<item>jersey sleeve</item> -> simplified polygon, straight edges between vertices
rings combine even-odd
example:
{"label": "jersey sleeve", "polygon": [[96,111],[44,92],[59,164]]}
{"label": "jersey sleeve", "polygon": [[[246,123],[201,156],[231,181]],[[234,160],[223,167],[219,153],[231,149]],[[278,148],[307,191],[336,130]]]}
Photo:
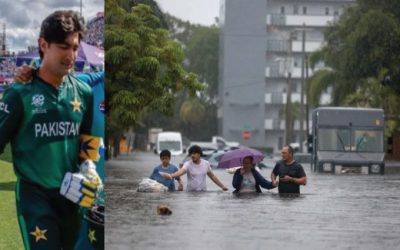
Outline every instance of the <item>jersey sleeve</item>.
{"label": "jersey sleeve", "polygon": [[3,153],[4,147],[11,141],[13,137],[17,132],[23,113],[23,106],[21,98],[18,92],[12,88],[8,88],[4,93],[4,97],[0,100],[0,154]]}
{"label": "jersey sleeve", "polygon": [[101,72],[85,73],[83,73],[76,76],[79,80],[80,80],[86,83],[90,86],[92,87],[99,83],[104,81],[104,71]]}

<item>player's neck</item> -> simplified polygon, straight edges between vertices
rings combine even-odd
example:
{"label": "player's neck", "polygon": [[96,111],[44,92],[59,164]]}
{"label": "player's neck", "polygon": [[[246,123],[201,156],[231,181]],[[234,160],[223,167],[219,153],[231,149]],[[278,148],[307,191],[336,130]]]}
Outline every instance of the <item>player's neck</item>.
{"label": "player's neck", "polygon": [[50,73],[50,71],[45,68],[44,66],[40,67],[37,73],[37,75],[47,83],[51,85],[56,88],[58,88],[61,84],[63,80],[63,76],[61,76],[61,77],[54,74]]}

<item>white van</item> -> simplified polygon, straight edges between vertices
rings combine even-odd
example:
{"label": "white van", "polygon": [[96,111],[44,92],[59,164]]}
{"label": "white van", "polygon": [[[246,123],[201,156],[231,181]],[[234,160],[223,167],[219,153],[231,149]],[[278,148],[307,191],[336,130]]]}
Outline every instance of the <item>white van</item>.
{"label": "white van", "polygon": [[185,151],[183,148],[182,137],[180,132],[162,132],[158,133],[155,147],[154,152],[155,154],[159,154],[162,150],[166,149],[170,151],[172,155],[176,156],[185,153]]}

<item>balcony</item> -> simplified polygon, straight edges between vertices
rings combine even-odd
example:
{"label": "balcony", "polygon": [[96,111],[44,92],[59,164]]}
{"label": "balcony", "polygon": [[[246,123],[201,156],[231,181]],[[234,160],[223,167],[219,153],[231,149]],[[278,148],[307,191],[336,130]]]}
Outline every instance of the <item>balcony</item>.
{"label": "balcony", "polygon": [[308,27],[327,27],[330,22],[332,23],[338,20],[340,16],[314,15],[299,15],[277,14],[267,14],[266,19],[266,24],[268,25],[285,26],[300,26],[304,24]]}
{"label": "balcony", "polygon": [[[265,93],[265,103],[268,104],[286,104],[287,97],[287,93],[281,92],[273,92],[269,93]],[[300,104],[301,98],[301,94],[299,93],[292,93],[291,95],[291,99],[292,103],[299,102]],[[304,97],[304,101],[306,102],[306,97]]]}
{"label": "balcony", "polygon": [[[266,67],[265,72],[265,76],[268,78],[287,78],[288,76],[287,72],[285,72],[284,67],[279,65],[274,65]],[[301,67],[293,67],[291,77],[294,78],[301,78]],[[309,67],[308,74],[310,78],[313,73],[313,70],[310,68]]]}
{"label": "balcony", "polygon": [[[268,40],[267,41],[267,51],[272,52],[283,52],[287,53],[289,49],[287,40],[278,40],[270,39]],[[305,52],[308,53],[312,52],[318,49],[322,46],[323,41],[319,41],[305,41]],[[296,40],[292,41],[292,52],[302,52],[302,41],[299,41]]]}
{"label": "balcony", "polygon": [[[285,130],[285,120],[275,119],[265,119],[264,125],[265,123],[265,130]],[[294,123],[293,130],[296,132],[300,131],[300,122],[299,120],[295,120]],[[306,128],[306,121],[303,121],[303,128]]]}
{"label": "balcony", "polygon": [[[270,105],[275,105],[273,104],[281,105],[285,105],[287,100],[287,94],[283,92],[271,92],[269,93],[265,93],[265,104]],[[321,105],[329,105],[331,102],[331,95],[327,93],[321,95],[320,102]],[[300,103],[301,101],[301,94],[299,93],[292,93],[291,98],[291,102],[294,103]],[[307,98],[305,95],[304,97],[304,101],[306,104],[307,100]]]}

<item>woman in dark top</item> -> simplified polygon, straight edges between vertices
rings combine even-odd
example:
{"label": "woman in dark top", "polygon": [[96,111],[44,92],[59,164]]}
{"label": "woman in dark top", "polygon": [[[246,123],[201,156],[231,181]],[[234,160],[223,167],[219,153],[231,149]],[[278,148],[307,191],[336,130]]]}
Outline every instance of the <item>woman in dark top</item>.
{"label": "woman in dark top", "polygon": [[235,189],[234,193],[250,193],[254,192],[261,193],[261,189],[260,186],[267,189],[271,189],[276,187],[272,185],[272,182],[268,181],[254,168],[255,164],[253,164],[253,157],[249,156],[243,159],[242,163],[243,167],[237,170],[234,174],[232,184]]}

